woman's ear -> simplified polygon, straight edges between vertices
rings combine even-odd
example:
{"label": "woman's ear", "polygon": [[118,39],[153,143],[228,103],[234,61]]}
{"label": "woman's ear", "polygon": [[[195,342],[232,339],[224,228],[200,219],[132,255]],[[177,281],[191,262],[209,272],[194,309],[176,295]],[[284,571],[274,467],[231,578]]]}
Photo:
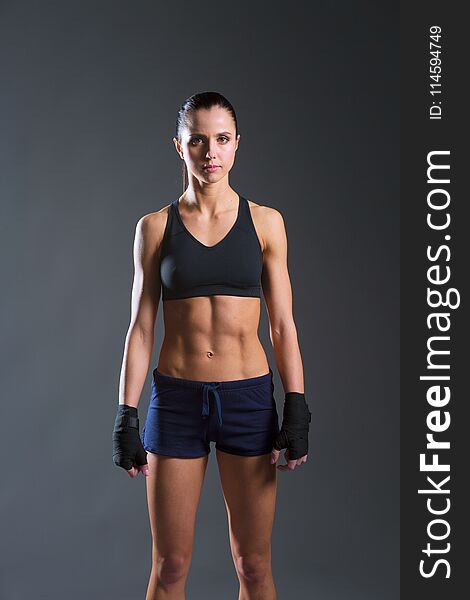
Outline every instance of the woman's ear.
{"label": "woman's ear", "polygon": [[184,157],[181,144],[178,141],[174,136],[172,139],[172,140],[175,146],[176,150],[182,159],[184,159]]}

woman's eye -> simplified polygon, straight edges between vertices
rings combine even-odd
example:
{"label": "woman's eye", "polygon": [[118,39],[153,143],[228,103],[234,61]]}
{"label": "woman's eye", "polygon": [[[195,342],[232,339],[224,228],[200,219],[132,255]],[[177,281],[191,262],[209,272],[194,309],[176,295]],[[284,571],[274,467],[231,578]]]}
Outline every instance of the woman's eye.
{"label": "woman's eye", "polygon": [[[191,145],[197,145],[198,142],[202,141],[202,138],[192,138],[190,141]],[[229,141],[229,140],[230,139],[225,136],[221,136],[217,139],[220,141],[221,140],[225,143]]]}

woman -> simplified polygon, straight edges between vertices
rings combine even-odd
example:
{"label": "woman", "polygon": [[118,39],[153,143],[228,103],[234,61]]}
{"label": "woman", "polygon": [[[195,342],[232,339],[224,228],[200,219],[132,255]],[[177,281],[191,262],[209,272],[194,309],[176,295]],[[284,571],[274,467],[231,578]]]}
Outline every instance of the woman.
{"label": "woman", "polygon": [[[240,600],[277,598],[271,570],[271,535],[275,509],[277,469],[290,471],[307,461],[310,412],[304,398],[303,368],[292,311],[292,297],[287,265],[287,241],[282,216],[277,210],[246,200],[229,186],[229,175],[240,140],[234,108],[224,97],[213,91],[190,96],[179,110],[174,144],[189,174],[181,197],[159,211],[143,216],[137,224],[134,247],[135,271],[132,295],[132,317],[126,340],[120,383],[120,397],[114,432],[114,462],[134,477],[141,471],[146,477],[148,505],[153,542],[152,567],[146,600],[182,599],[191,559],[196,513],[212,441],[216,442],[216,455],[229,521],[231,551],[240,584]],[[281,431],[273,393],[272,372],[257,334],[262,285],[270,322],[270,335],[285,394]],[[154,344],[154,327],[161,291],[165,332],[157,366],[153,372],[152,391],[146,421],[140,438],[137,406],[148,371]],[[277,465],[280,450],[285,448],[286,465]]]}

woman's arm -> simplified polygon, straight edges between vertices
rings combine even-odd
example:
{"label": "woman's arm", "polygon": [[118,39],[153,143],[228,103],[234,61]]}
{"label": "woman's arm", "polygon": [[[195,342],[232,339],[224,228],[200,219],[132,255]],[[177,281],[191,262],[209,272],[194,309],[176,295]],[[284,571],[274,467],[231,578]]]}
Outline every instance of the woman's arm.
{"label": "woman's arm", "polygon": [[275,440],[271,455],[271,464],[277,463],[281,450],[286,448],[284,456],[286,464],[276,466],[280,471],[293,470],[299,465],[307,461],[309,423],[311,419],[311,414],[305,401],[302,362],[292,310],[292,294],[287,262],[287,238],[283,219],[280,212],[272,208],[264,207],[263,237],[264,241],[262,285],[268,311],[271,341],[273,345],[277,365],[285,393],[282,426]]}
{"label": "woman's arm", "polygon": [[134,263],[134,276],[131,301],[131,315],[130,324],[126,337],[119,386],[119,404],[125,404],[137,408],[140,397],[148,371],[154,344],[154,330],[160,296],[160,283],[158,254],[166,222],[166,212],[156,212],[144,216],[137,222],[133,249]]}
{"label": "woman's arm", "polygon": [[296,328],[292,312],[292,293],[287,261],[287,239],[283,217],[278,210],[264,206],[262,210],[262,235],[264,243],[262,285],[268,313],[270,329],[270,337],[274,350],[276,363],[285,393],[290,392],[304,392],[304,386],[303,369]]}

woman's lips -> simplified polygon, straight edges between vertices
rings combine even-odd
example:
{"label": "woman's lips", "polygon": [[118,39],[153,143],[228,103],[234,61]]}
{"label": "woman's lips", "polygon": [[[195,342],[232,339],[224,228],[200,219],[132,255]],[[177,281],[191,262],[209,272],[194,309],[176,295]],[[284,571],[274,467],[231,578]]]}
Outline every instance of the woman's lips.
{"label": "woman's lips", "polygon": [[213,172],[219,168],[219,166],[206,166],[208,167],[204,167],[204,170],[209,172]]}

